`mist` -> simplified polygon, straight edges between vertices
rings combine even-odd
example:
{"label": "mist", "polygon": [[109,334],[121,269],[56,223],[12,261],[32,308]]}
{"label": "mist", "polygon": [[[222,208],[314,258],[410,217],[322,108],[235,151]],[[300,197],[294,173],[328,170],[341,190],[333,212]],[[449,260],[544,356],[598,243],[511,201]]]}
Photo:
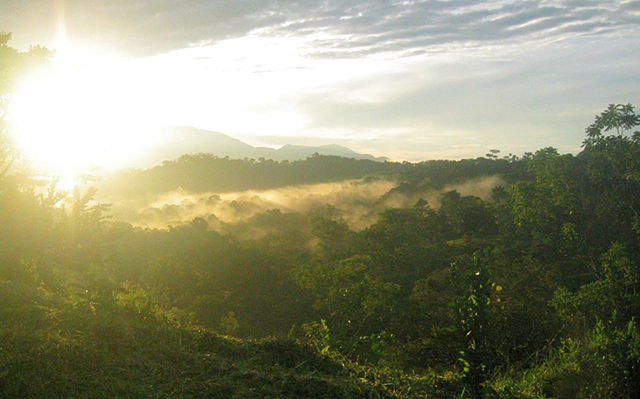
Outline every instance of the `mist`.
{"label": "mist", "polygon": [[369,227],[377,221],[379,213],[388,208],[404,208],[413,206],[419,199],[425,199],[434,208],[438,208],[442,195],[446,192],[455,190],[465,196],[476,196],[484,200],[490,200],[493,188],[505,184],[500,176],[488,176],[469,180],[456,184],[451,184],[439,190],[428,189],[410,193],[401,193],[394,190],[399,184],[395,181],[377,178],[358,179],[332,183],[311,184],[285,187],[267,190],[251,190],[226,193],[211,192],[195,193],[182,189],[167,192],[150,199],[127,199],[120,197],[100,198],[101,202],[111,203],[113,218],[141,228],[164,229],[189,223],[196,218],[201,218],[207,221],[209,229],[220,231],[234,230],[238,235],[243,235],[236,227],[245,226],[257,234],[255,217],[272,210],[284,215],[303,215],[308,214],[328,205],[338,208],[350,228],[357,231]]}

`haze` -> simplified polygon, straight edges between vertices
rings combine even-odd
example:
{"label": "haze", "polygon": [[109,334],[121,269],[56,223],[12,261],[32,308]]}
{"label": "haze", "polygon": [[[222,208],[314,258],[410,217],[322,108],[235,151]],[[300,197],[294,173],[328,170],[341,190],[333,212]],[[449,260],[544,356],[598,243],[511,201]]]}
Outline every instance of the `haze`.
{"label": "haze", "polygon": [[[41,77],[33,84],[41,90],[47,78],[61,87],[23,95],[22,113],[44,115],[48,129],[32,121],[23,131],[47,130],[54,135],[38,135],[28,140],[39,143],[35,153],[48,154],[53,146],[67,160],[80,151],[85,159],[69,162],[68,168],[94,161],[101,166],[120,166],[150,143],[162,139],[153,135],[155,125],[184,125],[222,132],[252,144],[277,148],[285,144],[319,145],[333,143],[392,160],[456,159],[481,156],[491,149],[517,154],[548,146],[575,153],[579,150],[585,128],[606,103],[639,103],[640,27],[640,1],[599,0],[586,2],[567,0],[497,1],[454,0],[442,1],[257,2],[191,0],[186,2],[36,1],[1,0],[0,28],[13,34],[12,45],[23,50],[35,43],[57,50],[54,76]],[[66,144],[45,137],[64,137]]]}

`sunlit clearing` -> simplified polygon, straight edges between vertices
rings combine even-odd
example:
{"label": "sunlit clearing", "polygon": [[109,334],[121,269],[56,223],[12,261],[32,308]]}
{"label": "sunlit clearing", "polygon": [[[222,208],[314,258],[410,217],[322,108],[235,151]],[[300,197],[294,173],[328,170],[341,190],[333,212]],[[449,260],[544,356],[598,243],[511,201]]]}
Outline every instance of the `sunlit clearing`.
{"label": "sunlit clearing", "polygon": [[20,150],[36,167],[58,176],[60,186],[72,187],[80,175],[95,168],[108,169],[126,166],[126,162],[142,151],[149,137],[142,128],[150,129],[149,121],[142,121],[139,100],[127,90],[134,83],[126,67],[126,62],[107,58],[82,59],[82,54],[75,54],[66,47],[57,54],[50,69],[31,77],[14,97],[10,116],[13,135]]}

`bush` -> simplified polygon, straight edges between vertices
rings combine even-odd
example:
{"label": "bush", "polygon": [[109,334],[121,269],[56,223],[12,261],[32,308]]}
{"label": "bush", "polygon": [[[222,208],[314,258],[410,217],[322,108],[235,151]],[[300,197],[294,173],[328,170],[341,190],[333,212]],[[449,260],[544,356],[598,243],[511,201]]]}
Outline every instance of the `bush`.
{"label": "bush", "polygon": [[526,372],[518,379],[508,376],[496,377],[490,384],[497,398],[523,398],[586,399],[628,399],[640,397],[640,330],[635,321],[631,321],[624,329],[610,327],[600,322],[583,340],[567,339],[561,347],[553,351],[542,364]]}

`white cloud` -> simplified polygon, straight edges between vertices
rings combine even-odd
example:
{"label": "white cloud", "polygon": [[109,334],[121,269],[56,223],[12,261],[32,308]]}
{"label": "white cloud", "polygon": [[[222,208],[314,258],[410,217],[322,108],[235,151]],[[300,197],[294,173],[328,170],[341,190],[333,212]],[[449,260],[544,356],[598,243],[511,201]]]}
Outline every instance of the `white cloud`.
{"label": "white cloud", "polygon": [[638,1],[513,0],[509,1],[452,0],[394,1],[379,1],[359,0],[320,2],[314,0],[296,1],[219,0],[214,2],[205,0],[166,1],[132,0],[127,2],[70,0],[45,3],[34,0],[5,0],[8,4],[3,11],[0,21],[8,30],[28,28],[47,33],[41,36],[50,45],[56,17],[55,7],[63,7],[69,38],[114,47],[131,54],[148,55],[193,46],[213,44],[226,39],[242,37],[252,32],[275,36],[294,36],[325,35],[312,43],[317,57],[350,57],[390,52],[445,51],[450,48],[546,40],[557,40],[585,34],[612,34],[612,30],[638,30]]}
{"label": "white cloud", "polygon": [[[258,136],[269,145],[284,144],[284,140],[309,144],[324,137],[366,152],[398,158],[482,156],[489,148],[501,148],[505,153],[531,151],[544,146],[557,146],[562,151],[578,151],[584,130],[595,114],[612,102],[640,103],[640,49],[640,1],[585,0],[427,0],[417,1],[370,0],[312,1],[199,0],[171,1],[133,0],[125,2],[68,0],[64,2],[68,39],[82,44],[145,58],[136,70],[141,88],[155,87],[151,101],[159,106],[158,114],[172,123],[194,125],[243,137]],[[14,42],[25,44],[55,44],[55,7],[35,0],[1,0],[8,4],[0,15],[0,26],[14,33]]]}

